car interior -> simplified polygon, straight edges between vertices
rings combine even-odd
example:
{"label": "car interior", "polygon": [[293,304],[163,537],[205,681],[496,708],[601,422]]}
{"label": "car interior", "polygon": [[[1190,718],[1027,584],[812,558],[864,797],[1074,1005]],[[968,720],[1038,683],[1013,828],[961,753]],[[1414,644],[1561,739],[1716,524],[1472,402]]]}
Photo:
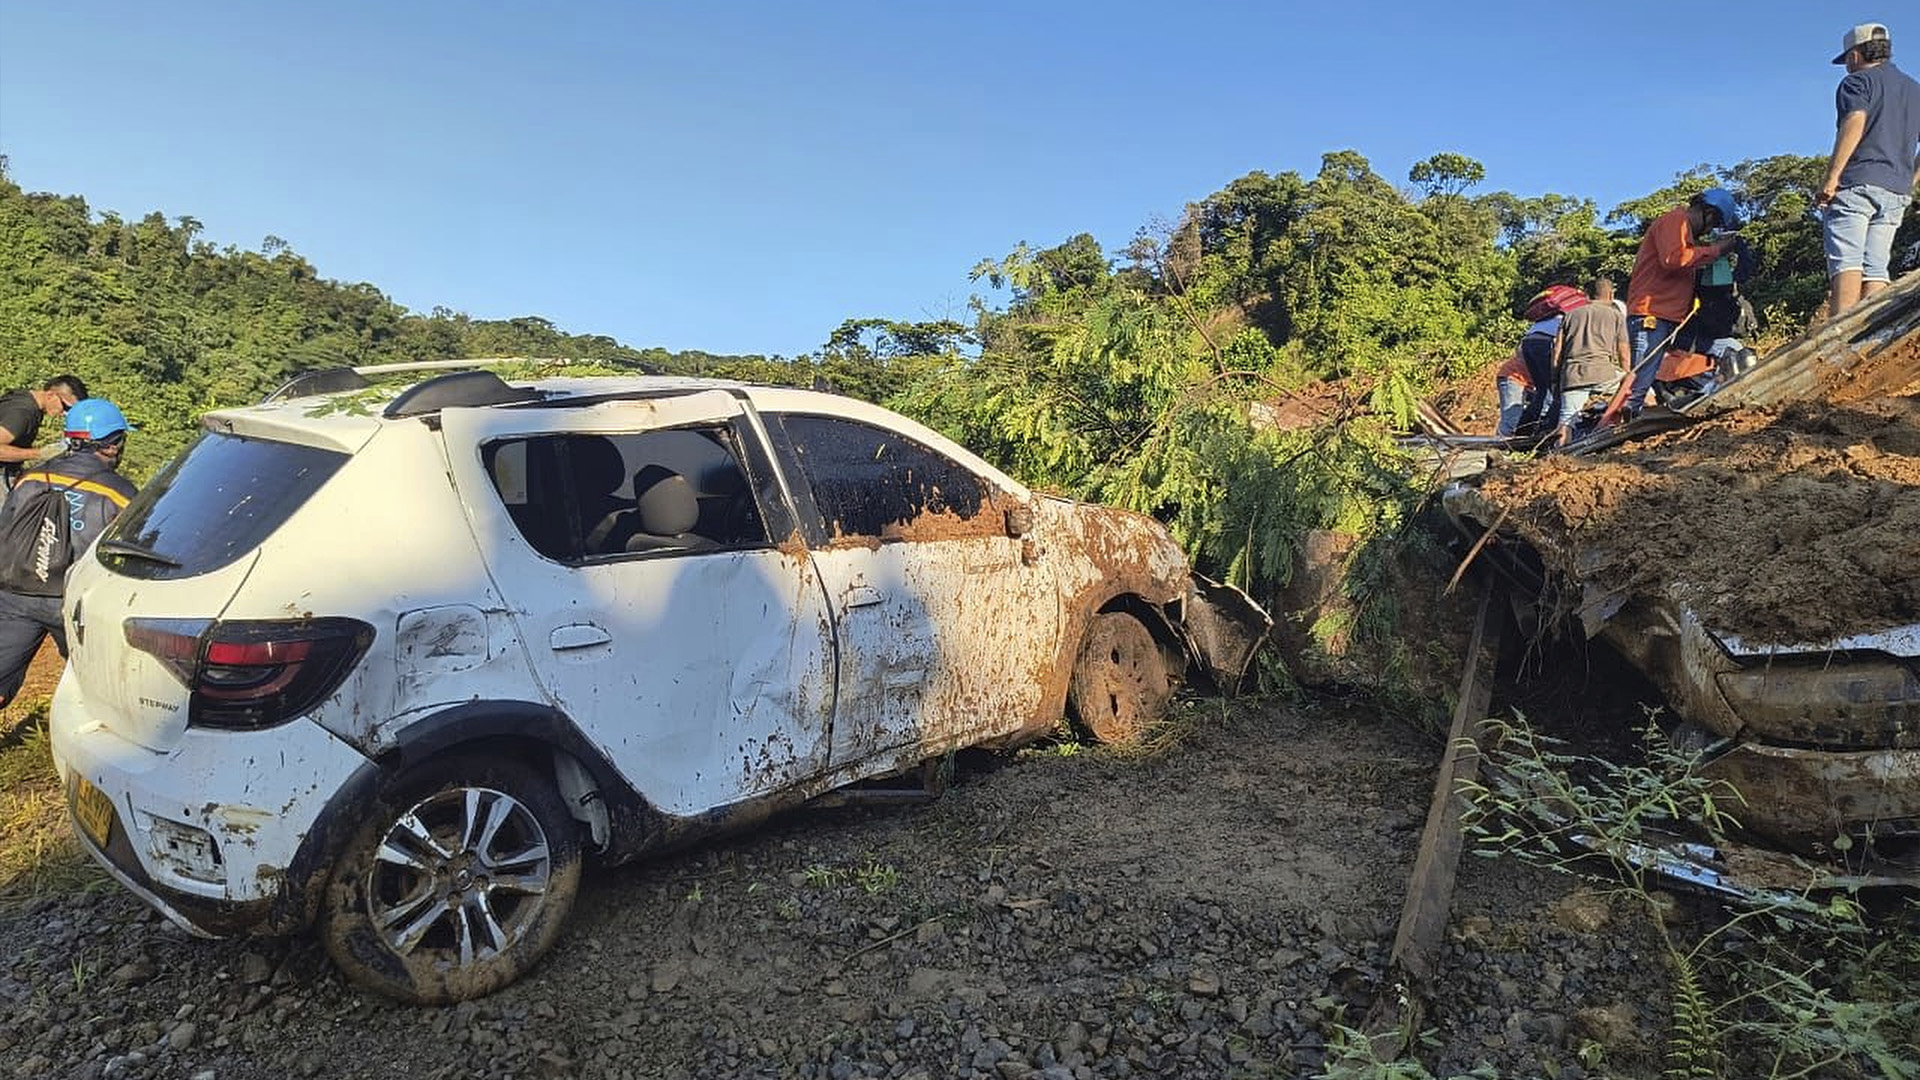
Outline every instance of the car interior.
{"label": "car interior", "polygon": [[622,436],[562,435],[503,441],[488,448],[490,474],[520,534],[542,555],[560,561],[596,560],[625,554],[701,550],[767,543],[768,535],[750,483],[721,431],[674,430]]}

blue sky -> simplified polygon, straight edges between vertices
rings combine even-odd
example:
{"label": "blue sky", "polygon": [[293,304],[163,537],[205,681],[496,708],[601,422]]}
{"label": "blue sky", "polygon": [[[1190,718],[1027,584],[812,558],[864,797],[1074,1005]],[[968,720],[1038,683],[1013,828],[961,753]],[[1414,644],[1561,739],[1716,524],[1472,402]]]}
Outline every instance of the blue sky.
{"label": "blue sky", "polygon": [[0,149],[23,188],[84,195],[96,210],[196,216],[210,241],[254,249],[268,233],[287,239],[329,278],[371,282],[416,311],[441,305],[485,318],[541,314],[570,331],[612,334],[632,346],[793,355],[816,348],[843,318],[967,318],[971,266],[1023,242],[1046,247],[1084,230],[1116,253],[1137,231],[1253,170],[1315,172],[1326,150],[1356,148],[1396,183],[1417,160],[1446,149],[1482,160],[1489,190],[1590,196],[1603,208],[1654,189],[1691,164],[1829,149],[1839,35],[1855,21],[1888,20],[1901,59],[1902,12],[1823,2],[1541,4],[1496,2],[1173,3],[1087,2],[585,2],[562,4],[335,0],[317,4],[0,0]]}

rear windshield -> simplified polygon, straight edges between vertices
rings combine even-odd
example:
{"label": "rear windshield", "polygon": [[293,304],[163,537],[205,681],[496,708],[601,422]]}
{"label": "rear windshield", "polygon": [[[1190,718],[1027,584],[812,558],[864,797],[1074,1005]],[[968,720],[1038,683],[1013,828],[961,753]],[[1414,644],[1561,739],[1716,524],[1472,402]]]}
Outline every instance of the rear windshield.
{"label": "rear windshield", "polygon": [[205,432],[140,492],[104,533],[97,554],[102,563],[124,576],[160,580],[189,577],[222,568],[256,547],[302,505],[348,460],[348,454],[294,444]]}

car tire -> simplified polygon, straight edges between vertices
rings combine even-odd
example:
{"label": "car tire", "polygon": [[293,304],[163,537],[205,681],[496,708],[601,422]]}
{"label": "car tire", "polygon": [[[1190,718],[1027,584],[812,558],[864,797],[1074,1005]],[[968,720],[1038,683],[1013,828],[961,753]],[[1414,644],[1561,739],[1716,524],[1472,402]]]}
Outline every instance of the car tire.
{"label": "car tire", "polygon": [[509,984],[533,967],[555,941],[578,892],[582,859],[581,832],[547,776],[511,760],[457,756],[425,763],[383,790],[348,843],[327,884],[319,929],[333,962],[354,982],[394,998],[417,1004],[443,1004],[481,997]]}
{"label": "car tire", "polygon": [[1166,655],[1145,626],[1135,617],[1119,611],[1094,616],[1077,657],[1069,686],[1069,702],[1085,734],[1103,744],[1134,745],[1163,714],[1175,688]]}

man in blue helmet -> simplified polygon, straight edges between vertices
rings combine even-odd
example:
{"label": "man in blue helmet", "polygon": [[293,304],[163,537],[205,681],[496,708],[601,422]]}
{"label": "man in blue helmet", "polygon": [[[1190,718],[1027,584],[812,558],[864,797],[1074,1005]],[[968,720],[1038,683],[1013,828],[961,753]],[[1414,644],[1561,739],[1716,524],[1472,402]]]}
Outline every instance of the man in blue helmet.
{"label": "man in blue helmet", "polygon": [[1637,414],[1656,376],[1660,358],[1680,326],[1688,320],[1693,312],[1697,272],[1735,247],[1740,217],[1734,198],[1725,188],[1713,187],[1694,196],[1686,204],[1671,209],[1652,221],[1639,247],[1628,285],[1628,322],[1632,369],[1625,394],[1608,410],[1609,420],[1622,407],[1630,415]]}
{"label": "man in blue helmet", "polygon": [[0,708],[9,703],[22,685],[28,665],[46,637],[51,634],[63,658],[67,651],[61,609],[67,567],[85,552],[136,493],[136,486],[117,473],[130,426],[121,410],[108,401],[92,397],[70,406],[65,414],[66,453],[23,473],[0,506]]}
{"label": "man in blue helmet", "polygon": [[1920,84],[1893,65],[1891,39],[1886,25],[1865,22],[1843,34],[1843,49],[1832,63],[1844,64],[1848,73],[1836,90],[1837,129],[1826,175],[1815,201],[1824,208],[1823,229],[1830,285],[1828,312],[1833,317],[1890,284],[1892,243],[1907,210],[1919,173],[1915,147],[1920,144]]}

